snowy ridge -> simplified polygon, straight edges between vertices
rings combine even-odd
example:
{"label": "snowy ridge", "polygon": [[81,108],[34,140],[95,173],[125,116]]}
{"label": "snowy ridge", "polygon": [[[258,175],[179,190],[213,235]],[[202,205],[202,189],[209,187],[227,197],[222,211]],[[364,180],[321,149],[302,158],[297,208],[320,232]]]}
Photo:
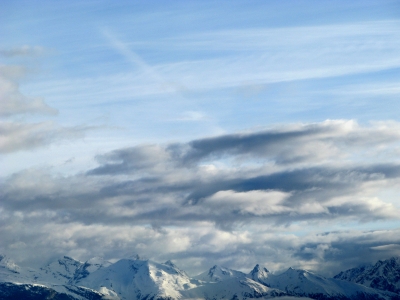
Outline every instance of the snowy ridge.
{"label": "snowy ridge", "polygon": [[374,266],[370,264],[363,264],[365,265],[361,265],[355,268],[350,269],[345,271],[343,271],[338,274],[334,276],[334,278],[349,281],[351,281],[356,282],[353,280],[357,278],[361,275],[369,270]]}
{"label": "snowy ridge", "polygon": [[378,261],[375,265],[371,266],[362,266],[355,268],[350,269],[344,272],[341,272],[333,278],[348,281],[361,284],[376,289],[400,293],[400,257],[394,257],[383,261]]}
{"label": "snowy ridge", "polygon": [[273,289],[254,281],[249,278],[228,278],[222,281],[216,282],[210,282],[182,292],[183,299],[235,299],[239,300],[257,298],[272,298],[286,295],[288,294],[277,289]]}
{"label": "snowy ridge", "polygon": [[68,281],[69,284],[78,284],[81,280],[99,269],[109,267],[112,263],[103,259],[103,258],[99,257],[95,257],[90,259],[83,264],[82,264],[76,269],[74,273],[73,278]]}
{"label": "snowy ridge", "polygon": [[244,273],[215,265],[207,271],[196,276],[193,278],[206,282],[217,282],[232,278],[241,278],[243,279],[247,276]]}
{"label": "snowy ridge", "polygon": [[26,268],[26,269],[20,267],[11,259],[3,255],[0,255],[0,282],[5,282],[26,283],[30,283],[35,282],[38,273],[34,270]]}
{"label": "snowy ridge", "polygon": [[245,273],[215,265],[208,271],[193,277],[199,281],[199,285],[196,287],[182,292],[184,299],[237,299],[239,300],[253,298],[272,298],[280,296],[287,295],[286,293],[276,289],[271,288],[254,280]]}
{"label": "snowy ridge", "polygon": [[[0,299],[44,299],[95,300],[99,299],[128,300],[164,300],[183,299],[202,300],[235,299],[239,300],[250,299],[276,299],[361,300],[400,300],[400,294],[383,288],[377,289],[371,286],[376,278],[387,280],[393,286],[398,283],[399,259],[395,258],[384,261],[379,261],[375,266],[363,266],[342,272],[334,278],[327,278],[306,270],[298,270],[290,268],[281,274],[276,275],[271,273],[265,268],[256,265],[248,274],[216,265],[205,272],[192,278],[170,261],[159,263],[136,256],[111,263],[99,257],[92,258],[84,263],[66,256],[38,270],[22,268],[16,265],[12,260],[0,255]],[[362,280],[367,285],[362,285],[351,280]]]}
{"label": "snowy ridge", "polygon": [[174,265],[169,263],[161,264],[147,260],[134,259],[122,259],[108,267],[99,269],[80,281],[79,284],[85,286],[98,290],[103,287],[119,296],[128,299],[129,295],[138,295],[138,299],[151,298],[165,298],[182,299],[180,291],[195,287],[194,281],[189,278],[186,273],[180,270]]}
{"label": "snowy ridge", "polygon": [[7,295],[7,291],[12,291],[20,296],[17,297],[11,295],[9,299],[28,299],[31,297],[38,299],[47,299],[47,297],[53,297],[50,299],[74,299],[78,300],[93,299],[105,299],[103,293],[85,287],[81,287],[67,284],[71,279],[79,268],[83,263],[66,256],[37,270],[26,268],[22,268],[17,265],[10,259],[0,254],[1,259],[0,264],[0,283],[3,283],[0,287],[0,299],[7,299],[4,295]]}
{"label": "snowy ridge", "polygon": [[83,263],[67,256],[64,257],[55,261],[40,269],[40,272],[37,278],[38,282],[44,282],[54,284],[66,284],[73,279],[75,273],[83,264]]}
{"label": "snowy ridge", "polygon": [[19,273],[20,269],[21,269],[19,266],[15,264],[13,260],[10,259],[4,255],[0,255],[0,268],[8,270],[12,272]]}
{"label": "snowy ridge", "polygon": [[307,296],[311,298],[324,299],[357,299],[367,295],[373,299],[398,299],[398,296],[393,294],[375,290],[358,284],[349,284],[349,282],[339,280],[330,278],[326,278],[305,270],[298,270],[290,268],[287,271],[279,275],[273,276],[269,276],[266,282],[270,286],[285,291],[290,295]]}
{"label": "snowy ridge", "polygon": [[264,285],[269,286],[268,279],[268,278],[270,275],[269,271],[265,268],[261,268],[259,264],[257,264],[253,269],[247,276],[249,278]]}

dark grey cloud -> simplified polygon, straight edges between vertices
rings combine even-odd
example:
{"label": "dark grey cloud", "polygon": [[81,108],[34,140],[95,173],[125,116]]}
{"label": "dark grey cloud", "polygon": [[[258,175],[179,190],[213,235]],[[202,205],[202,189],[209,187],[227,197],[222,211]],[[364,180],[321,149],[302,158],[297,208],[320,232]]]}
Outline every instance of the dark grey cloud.
{"label": "dark grey cloud", "polygon": [[97,175],[127,173],[138,171],[157,171],[157,167],[160,172],[166,167],[165,165],[169,159],[169,155],[165,150],[165,149],[157,145],[143,145],[132,148],[116,150],[110,153],[97,156],[97,160],[101,165],[101,166],[88,172],[88,174]]}
{"label": "dark grey cloud", "polygon": [[[225,179],[221,177],[214,177],[212,181],[180,178],[178,182],[169,182],[167,178],[143,178],[135,180],[100,180],[96,177],[82,175],[70,178],[56,178],[37,172],[15,175],[3,184],[2,193],[3,205],[15,210],[49,209],[65,212],[71,220],[87,223],[121,223],[130,222],[134,224],[152,223],[157,224],[179,224],[183,222],[206,221],[213,222],[224,228],[245,222],[263,222],[286,224],[302,220],[325,219],[334,219],[348,217],[354,217],[360,220],[390,218],[390,207],[379,210],[377,206],[380,202],[373,203],[356,201],[341,203],[337,205],[333,199],[357,194],[364,183],[400,177],[400,166],[377,165],[368,167],[348,169],[326,168],[317,168],[301,169],[248,178],[236,174],[235,179]],[[113,209],[119,209],[125,214],[111,213],[109,204],[113,204]],[[39,182],[49,182],[47,189]],[[254,205],[255,209],[245,209]],[[31,186],[24,185],[29,181]]]}
{"label": "dark grey cloud", "polygon": [[313,163],[328,158],[333,155],[340,155],[343,150],[347,152],[351,148],[364,147],[368,145],[375,146],[394,142],[399,140],[400,136],[394,128],[361,128],[355,123],[351,121],[327,121],[317,124],[291,126],[266,131],[249,133],[227,135],[211,138],[202,139],[193,141],[186,145],[172,145],[168,148],[184,162],[198,161],[215,157],[249,155],[253,157],[267,157],[273,159],[276,163],[283,164],[292,164],[298,162],[309,162]]}
{"label": "dark grey cloud", "polygon": [[98,160],[101,165],[88,173],[96,175],[111,175],[131,173],[138,170],[142,171],[147,168],[168,168],[185,167],[192,168],[198,164],[226,159],[235,160],[239,162],[249,163],[255,160],[260,164],[270,161],[276,164],[292,168],[302,163],[314,165],[316,164],[351,159],[351,155],[362,153],[368,146],[372,149],[385,148],[400,141],[399,124],[395,123],[379,123],[369,127],[360,127],[355,121],[326,121],[321,123],[292,125],[264,131],[225,135],[209,138],[200,139],[182,144],[177,143],[164,146],[149,145],[123,149],[114,151],[108,154],[99,156]]}
{"label": "dark grey cloud", "polygon": [[[387,163],[375,164],[357,163],[348,161],[336,166],[329,159],[316,157],[315,162],[309,160],[307,165],[294,163],[278,168],[272,164],[265,168],[257,166],[252,169],[242,160],[238,168],[221,172],[209,170],[202,165],[202,160],[198,159],[196,164],[187,165],[184,158],[176,154],[175,146],[143,145],[138,147],[117,150],[97,157],[100,166],[83,174],[66,178],[56,178],[46,175],[42,179],[39,174],[23,173],[7,179],[2,190],[3,205],[17,210],[50,208],[56,211],[62,211],[72,220],[87,223],[115,223],[150,224],[160,226],[190,222],[211,222],[226,230],[232,230],[238,225],[250,222],[267,222],[271,224],[287,224],[308,220],[352,218],[362,222],[381,219],[394,218],[396,209],[381,199],[374,198],[365,186],[369,184],[382,184],[389,180],[398,180],[400,173],[400,165]],[[301,136],[308,140],[335,138],[344,129],[335,123],[334,129],[325,130],[326,124],[322,123],[319,130],[317,124],[312,125],[313,130],[302,130],[309,127],[302,125],[292,132],[302,131]],[[217,138],[192,141],[179,147],[190,149],[193,145],[220,139],[211,152],[236,147],[237,141],[240,145],[243,141],[234,134]],[[52,182],[47,191],[45,185],[32,186],[28,188],[23,185],[33,177],[40,182]],[[258,156],[258,150],[250,145],[245,151],[247,160],[251,161]],[[295,143],[290,139],[297,140],[299,134],[289,134],[279,141],[285,149],[284,139],[289,146]],[[271,135],[263,132],[249,135],[263,145],[262,137],[269,141]],[[375,129],[358,128],[354,130],[362,135],[367,131],[382,135],[389,135],[390,131],[382,133]],[[219,143],[226,139],[236,141],[228,147]],[[372,140],[377,140],[376,147],[381,148],[382,144],[378,138],[371,136]],[[207,163],[217,163],[220,157],[217,157]],[[229,156],[236,157],[238,152],[232,152]],[[315,137],[315,132],[322,133],[322,136]]]}
{"label": "dark grey cloud", "polygon": [[[262,132],[226,135],[217,137],[197,140],[191,142],[187,145],[180,145],[178,144],[169,146],[169,150],[185,163],[195,162],[208,158],[217,158],[226,155],[237,155],[250,154],[258,156],[275,156],[279,151],[281,158],[276,161],[285,162],[300,160],[305,157],[298,155],[297,157],[291,148],[290,152],[293,154],[286,158],[288,148],[292,147],[291,143],[302,139],[303,138],[331,132],[333,128],[324,128],[320,126],[307,126],[304,128],[297,128],[293,130],[273,130]],[[280,145],[278,150],[276,145]]]}

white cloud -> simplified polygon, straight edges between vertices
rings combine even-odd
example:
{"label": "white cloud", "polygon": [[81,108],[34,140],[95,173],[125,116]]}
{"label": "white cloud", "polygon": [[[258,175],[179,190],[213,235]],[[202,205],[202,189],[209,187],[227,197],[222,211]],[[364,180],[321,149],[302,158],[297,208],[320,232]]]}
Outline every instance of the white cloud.
{"label": "white cloud", "polygon": [[385,244],[387,245],[383,245],[372,247],[370,247],[371,250],[382,251],[394,251],[398,253],[400,252],[400,244]]}
{"label": "white cloud", "polygon": [[242,214],[252,214],[257,216],[286,213],[292,210],[284,205],[283,206],[283,201],[290,196],[290,194],[277,191],[261,191],[256,191],[244,192],[224,191],[220,191],[202,201],[202,206],[208,210],[213,214],[218,213],[224,214],[227,210],[236,211]]}
{"label": "white cloud", "polygon": [[177,118],[178,121],[200,121],[206,119],[208,119],[207,118],[203,112],[199,111],[187,111],[183,113],[182,112],[181,117]]}
{"label": "white cloud", "polygon": [[56,114],[57,110],[48,106],[41,98],[31,98],[26,96],[21,93],[17,82],[17,78],[23,76],[25,72],[25,68],[18,66],[4,66],[0,66],[0,117],[5,117],[20,114],[44,113],[47,114]]}
{"label": "white cloud", "polygon": [[[23,65],[0,65],[0,153],[9,153],[24,150],[28,150],[48,145],[54,142],[65,139],[73,139],[78,137],[82,137],[84,132],[88,130],[91,126],[63,127],[53,121],[31,122],[26,122],[26,117],[33,114],[46,115],[56,115],[58,111],[45,103],[43,99],[36,97],[29,97],[25,95],[20,91],[19,82],[26,74],[27,70]],[[38,55],[44,51],[43,48],[24,46],[23,47],[0,52],[0,53],[7,57],[12,56],[31,56]]]}
{"label": "white cloud", "polygon": [[0,153],[7,153],[24,150],[32,149],[44,146],[62,139],[68,139],[82,137],[84,132],[86,131],[86,128],[78,128],[80,127],[72,128],[62,127],[53,122],[29,123],[5,122],[0,122]]}

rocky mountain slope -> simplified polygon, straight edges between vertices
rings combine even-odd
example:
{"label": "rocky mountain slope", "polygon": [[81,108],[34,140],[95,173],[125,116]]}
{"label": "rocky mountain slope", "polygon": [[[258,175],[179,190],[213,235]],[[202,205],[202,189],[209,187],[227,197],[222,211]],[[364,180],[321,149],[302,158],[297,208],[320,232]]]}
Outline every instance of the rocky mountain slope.
{"label": "rocky mountain slope", "polygon": [[339,279],[364,285],[375,289],[400,293],[400,257],[394,257],[383,261],[379,261],[374,265],[366,265],[355,268],[350,269],[346,271],[340,273],[333,278]]}

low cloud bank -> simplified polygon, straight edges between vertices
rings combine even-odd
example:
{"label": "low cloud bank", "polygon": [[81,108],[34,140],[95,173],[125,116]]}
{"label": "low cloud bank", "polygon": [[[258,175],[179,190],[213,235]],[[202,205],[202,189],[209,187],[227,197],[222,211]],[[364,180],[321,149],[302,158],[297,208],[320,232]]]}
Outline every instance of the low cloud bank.
{"label": "low cloud bank", "polygon": [[143,253],[154,259],[173,259],[193,273],[204,270],[213,262],[241,269],[249,268],[256,263],[264,264],[274,271],[290,265],[312,269],[322,265],[327,273],[361,262],[371,261],[399,253],[399,235],[395,225],[399,220],[399,208],[396,200],[388,191],[397,192],[400,181],[400,163],[397,157],[400,138],[399,124],[394,122],[380,123],[362,126],[353,121],[338,120],[312,124],[291,124],[256,132],[246,132],[206,138],[178,144],[156,145],[144,145],[112,151],[96,157],[99,167],[71,176],[55,175],[47,170],[31,169],[12,175],[3,181],[0,189],[1,233],[4,245],[1,251],[19,253],[21,260],[35,260],[34,253],[46,253],[50,256],[66,254],[83,259],[97,254],[111,258],[120,257],[132,252]]}

